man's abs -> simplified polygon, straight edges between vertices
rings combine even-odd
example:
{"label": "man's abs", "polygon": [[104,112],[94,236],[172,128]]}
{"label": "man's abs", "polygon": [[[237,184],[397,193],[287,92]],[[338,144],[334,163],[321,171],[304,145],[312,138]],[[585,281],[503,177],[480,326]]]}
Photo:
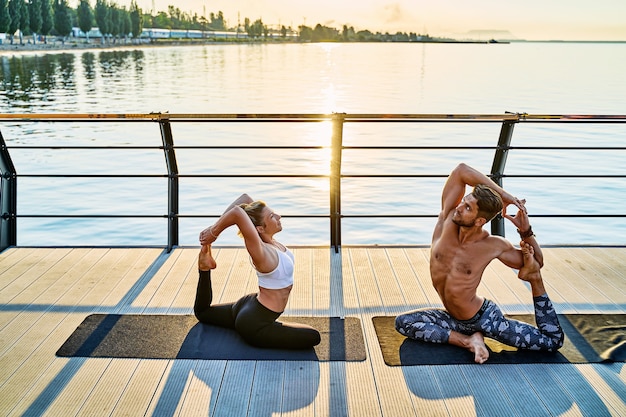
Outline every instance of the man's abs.
{"label": "man's abs", "polygon": [[465,320],[473,317],[480,308],[484,300],[476,295],[476,290],[480,282],[480,275],[467,274],[465,269],[457,267],[453,261],[451,265],[440,264],[431,258],[431,276],[433,285],[446,309],[453,317],[459,320]]}

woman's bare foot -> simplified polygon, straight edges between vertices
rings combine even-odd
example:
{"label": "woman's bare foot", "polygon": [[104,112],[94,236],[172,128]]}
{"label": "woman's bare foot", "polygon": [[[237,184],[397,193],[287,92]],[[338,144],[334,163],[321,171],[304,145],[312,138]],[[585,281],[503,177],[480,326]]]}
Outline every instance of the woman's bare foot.
{"label": "woman's bare foot", "polygon": [[200,251],[198,258],[198,269],[201,271],[207,271],[216,268],[216,263],[211,253],[211,249],[210,245],[202,245]]}

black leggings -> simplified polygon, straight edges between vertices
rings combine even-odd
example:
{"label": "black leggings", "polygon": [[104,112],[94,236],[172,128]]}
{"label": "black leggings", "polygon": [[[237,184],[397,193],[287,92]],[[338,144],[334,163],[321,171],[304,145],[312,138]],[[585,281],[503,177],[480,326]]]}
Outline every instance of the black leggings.
{"label": "black leggings", "polygon": [[234,329],[251,345],[264,348],[307,349],[320,343],[320,335],[317,330],[309,326],[293,323],[282,323],[276,321],[281,314],[268,309],[258,301],[257,294],[250,294],[243,297],[234,303],[211,305],[212,299],[212,288],[210,271],[199,271],[199,278],[194,306],[194,313],[200,322]]}

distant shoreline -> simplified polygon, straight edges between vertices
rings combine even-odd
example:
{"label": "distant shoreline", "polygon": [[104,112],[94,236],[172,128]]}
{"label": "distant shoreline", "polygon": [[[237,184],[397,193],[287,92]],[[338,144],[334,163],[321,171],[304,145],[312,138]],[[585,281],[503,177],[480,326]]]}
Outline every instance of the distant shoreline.
{"label": "distant shoreline", "polygon": [[[40,42],[36,44],[24,42],[23,44],[16,43],[12,44],[6,41],[0,45],[0,52],[14,52],[18,53],[27,52],[70,52],[80,50],[107,50],[118,49],[141,48],[157,46],[186,45],[192,45],[188,42],[170,42],[148,43],[144,42],[136,43],[134,42],[102,44],[98,41],[93,41],[88,43],[83,41],[68,41],[64,43],[60,41],[53,41],[46,43]],[[193,45],[197,45],[201,43],[193,43]]]}
{"label": "distant shoreline", "polygon": [[[202,41],[192,40],[188,41],[180,40],[171,41],[165,40],[160,40],[157,42],[122,42],[118,43],[102,44],[98,40],[94,40],[88,43],[81,40],[80,41],[72,40],[64,43],[56,40],[46,43],[40,42],[36,44],[29,42],[10,44],[8,40],[4,40],[0,45],[0,53],[7,52],[23,53],[28,52],[70,52],[80,50],[106,50],[168,46],[189,46],[244,43],[285,43],[281,41],[263,40],[252,41],[248,40],[242,41]],[[440,40],[433,39],[426,41],[402,42],[403,43],[432,43],[455,44],[491,44],[528,43],[612,43],[617,44],[622,43],[626,43],[626,41],[599,41],[543,40],[505,40],[501,41],[457,40],[444,39]],[[289,43],[301,43],[296,41],[289,41]],[[348,42],[351,43],[364,43],[362,42]]]}

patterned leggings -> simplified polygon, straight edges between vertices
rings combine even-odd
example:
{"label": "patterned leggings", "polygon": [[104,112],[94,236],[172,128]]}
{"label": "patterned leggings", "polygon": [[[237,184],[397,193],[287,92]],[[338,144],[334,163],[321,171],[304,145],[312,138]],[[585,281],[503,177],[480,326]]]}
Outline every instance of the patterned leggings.
{"label": "patterned leggings", "polygon": [[276,321],[281,314],[270,310],[261,304],[257,298],[257,294],[250,294],[243,297],[234,303],[211,305],[213,297],[210,271],[200,271],[194,307],[194,313],[200,322],[235,329],[250,345],[265,348],[300,349],[308,349],[320,343],[321,337],[317,330],[309,326],[296,323],[283,323]]}
{"label": "patterned leggings", "polygon": [[478,313],[472,318],[468,320],[458,320],[452,317],[447,311],[440,309],[420,309],[397,316],[395,321],[395,325],[398,332],[412,339],[436,343],[447,343],[451,330],[467,335],[480,332],[485,336],[518,348],[533,350],[556,351],[563,345],[564,335],[555,310],[548,296],[545,294],[534,298],[535,318],[538,327],[515,320],[507,319],[495,303],[486,299]]}

